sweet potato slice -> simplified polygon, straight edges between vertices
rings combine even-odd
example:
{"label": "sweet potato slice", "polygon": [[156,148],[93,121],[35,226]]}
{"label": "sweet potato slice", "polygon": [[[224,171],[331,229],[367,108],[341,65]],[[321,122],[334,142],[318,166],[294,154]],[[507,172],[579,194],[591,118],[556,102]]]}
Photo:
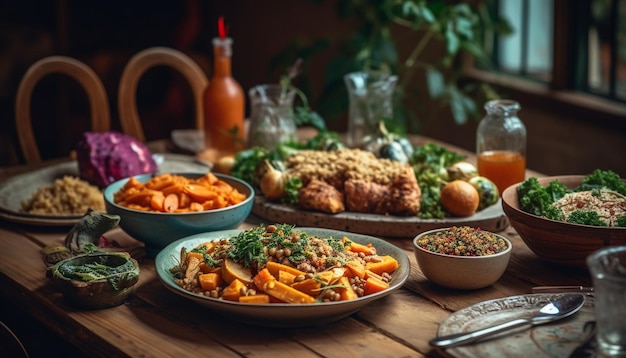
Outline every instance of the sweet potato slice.
{"label": "sweet potato slice", "polygon": [[246,303],[262,304],[266,304],[270,303],[270,298],[271,297],[266,294],[255,294],[257,295],[243,296],[239,297],[239,302]]}
{"label": "sweet potato slice", "polygon": [[380,260],[376,262],[372,261],[366,263],[366,269],[371,271],[379,275],[385,272],[390,273],[394,272],[398,267],[398,261],[389,255],[379,256]]}
{"label": "sweet potato slice", "polygon": [[296,276],[293,274],[289,272],[281,270],[278,274],[278,280],[283,283],[288,285],[292,285],[294,283]]}
{"label": "sweet potato slice", "polygon": [[365,295],[369,295],[375,293],[380,292],[390,287],[388,283],[373,276],[370,277],[368,277],[364,286],[364,293]]}
{"label": "sweet potato slice", "polygon": [[214,191],[202,185],[198,185],[190,184],[185,187],[183,192],[188,195],[195,200],[202,202],[210,200],[214,200],[218,198],[218,194]]}
{"label": "sweet potato slice", "polygon": [[273,296],[284,302],[297,304],[298,303],[315,303],[315,298],[280,282],[276,280],[273,280],[266,283],[263,287],[263,291],[269,295]]}
{"label": "sweet potato slice", "polygon": [[152,196],[150,202],[150,206],[155,210],[159,211],[163,211],[165,196],[161,193],[156,193],[156,194]]}
{"label": "sweet potato slice", "polygon": [[222,295],[223,300],[235,301],[239,301],[241,294],[242,290],[245,286],[246,285],[239,280],[235,279],[235,280],[231,282],[228,286],[224,288]]}
{"label": "sweet potato slice", "polygon": [[315,298],[280,282],[274,278],[266,267],[254,277],[253,281],[257,288],[269,295],[281,301],[289,303],[315,303]]}
{"label": "sweet potato slice", "polygon": [[302,271],[290,266],[275,262],[267,262],[266,267],[272,275],[276,278],[278,278],[279,272],[282,271],[288,272],[294,275],[294,276],[305,275],[305,272]]}
{"label": "sweet potato slice", "polygon": [[220,274],[216,273],[206,273],[198,276],[198,279],[199,283],[203,290],[208,291],[213,290],[222,285],[222,280]]}
{"label": "sweet potato slice", "polygon": [[339,293],[342,301],[345,300],[350,300],[357,299],[358,295],[355,291],[350,283],[349,278],[345,276],[339,279],[338,284],[342,285],[342,287],[338,287],[334,290]]}
{"label": "sweet potato slice", "polygon": [[316,280],[311,278],[312,279],[306,279],[302,281],[295,283],[294,283],[290,286],[297,290],[305,293],[311,296],[318,296],[320,293],[321,283]]}
{"label": "sweet potato slice", "polygon": [[352,277],[357,276],[360,278],[365,278],[366,272],[366,268],[365,266],[362,262],[357,260],[353,260],[346,263],[347,271],[347,276]]}
{"label": "sweet potato slice", "polygon": [[345,237],[341,240],[348,243],[347,249],[353,252],[362,253],[366,255],[372,255],[376,254],[376,249],[371,243],[366,245],[364,244],[357,243],[348,239],[348,238]]}

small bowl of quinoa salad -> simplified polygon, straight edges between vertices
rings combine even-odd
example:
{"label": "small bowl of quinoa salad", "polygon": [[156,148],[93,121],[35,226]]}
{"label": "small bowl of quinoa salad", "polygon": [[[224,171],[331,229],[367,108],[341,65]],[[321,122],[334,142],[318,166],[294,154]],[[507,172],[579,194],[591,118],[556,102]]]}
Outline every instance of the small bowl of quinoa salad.
{"label": "small bowl of quinoa salad", "polygon": [[508,265],[512,248],[511,242],[503,236],[477,228],[466,226],[454,226],[424,232],[416,236],[413,241],[414,251],[415,256],[421,270],[428,280],[440,286],[456,289],[467,290],[480,289],[491,285],[500,279]]}

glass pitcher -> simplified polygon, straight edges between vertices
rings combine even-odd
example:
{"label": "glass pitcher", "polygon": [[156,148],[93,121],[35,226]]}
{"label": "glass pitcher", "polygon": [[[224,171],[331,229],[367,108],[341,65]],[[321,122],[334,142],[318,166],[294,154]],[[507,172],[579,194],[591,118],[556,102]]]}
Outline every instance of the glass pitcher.
{"label": "glass pitcher", "polygon": [[349,148],[361,147],[371,136],[376,135],[378,128],[378,123],[383,120],[393,118],[393,94],[398,77],[382,71],[359,71],[346,74],[344,79],[349,95],[348,131],[346,143]]}
{"label": "glass pitcher", "polygon": [[279,144],[296,140],[296,131],[295,116],[293,108],[296,92],[292,89],[283,89],[279,84],[264,84],[255,86],[249,90],[249,95],[251,106],[251,114],[247,142],[248,147],[260,146],[272,150],[276,148]]}

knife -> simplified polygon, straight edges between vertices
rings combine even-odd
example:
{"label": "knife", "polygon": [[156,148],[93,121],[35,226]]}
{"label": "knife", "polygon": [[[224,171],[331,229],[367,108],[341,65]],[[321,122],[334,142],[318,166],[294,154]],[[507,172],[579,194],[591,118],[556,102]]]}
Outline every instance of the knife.
{"label": "knife", "polygon": [[575,292],[593,294],[595,289],[592,287],[568,285],[570,286],[537,286],[532,288],[531,293],[554,293]]}

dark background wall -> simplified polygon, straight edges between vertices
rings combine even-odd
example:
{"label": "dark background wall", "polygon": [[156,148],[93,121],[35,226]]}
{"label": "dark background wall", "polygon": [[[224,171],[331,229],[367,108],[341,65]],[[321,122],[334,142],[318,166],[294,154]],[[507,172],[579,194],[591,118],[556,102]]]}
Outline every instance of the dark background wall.
{"label": "dark background wall", "polygon": [[[104,82],[110,100],[113,129],[119,129],[116,101],[119,80],[123,67],[133,54],[152,46],[169,46],[182,51],[196,60],[209,76],[211,69],[211,38],[217,35],[217,18],[223,14],[229,27],[229,34],[234,40],[233,73],[245,91],[257,84],[278,81],[281,70],[272,69],[273,59],[295,41],[307,41],[313,38],[340,36],[353,29],[355,23],[337,17],[335,9],[337,1],[274,0],[268,1],[239,0],[223,1],[146,1],[69,1],[7,0],[0,3],[0,165],[21,163],[21,154],[15,139],[13,104],[20,78],[32,63],[47,55],[66,55],[76,57],[91,66]],[[611,169],[626,177],[626,120],[624,106],[619,106],[607,115],[601,102],[598,111],[581,110],[576,100],[567,103],[540,91],[534,95],[506,86],[500,89],[504,96],[519,100],[523,108],[519,115],[527,125],[529,134],[528,164],[530,168],[548,174],[585,174],[596,168]],[[85,95],[76,83],[61,76],[49,76],[37,86],[31,107],[37,139],[41,143],[44,159],[67,155],[82,131],[86,130],[89,113]],[[193,121],[193,107],[190,90],[181,76],[166,68],[156,68],[147,72],[139,84],[138,105],[148,140],[168,137],[171,129],[192,127]],[[420,109],[420,125],[416,132],[443,140],[470,150],[474,149],[476,118],[463,125],[455,124],[446,108],[422,95],[412,100]],[[302,76],[310,80],[313,108],[324,94],[322,89],[324,72],[336,50],[332,46],[312,63],[308,63]],[[333,117],[328,124],[333,130],[344,130],[346,118],[345,114]],[[414,86],[424,86],[418,81]]]}

